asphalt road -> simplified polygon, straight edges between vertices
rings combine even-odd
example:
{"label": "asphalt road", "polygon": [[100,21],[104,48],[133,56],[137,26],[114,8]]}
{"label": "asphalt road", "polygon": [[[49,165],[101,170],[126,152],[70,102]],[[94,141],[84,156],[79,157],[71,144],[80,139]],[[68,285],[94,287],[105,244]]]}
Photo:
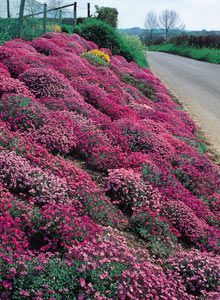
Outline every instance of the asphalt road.
{"label": "asphalt road", "polygon": [[155,52],[148,51],[147,55],[150,66],[152,70],[168,87],[180,100],[185,108],[190,114],[201,129],[205,134],[208,140],[214,147],[220,155],[220,65],[202,62],[179,56],[165,53]]}

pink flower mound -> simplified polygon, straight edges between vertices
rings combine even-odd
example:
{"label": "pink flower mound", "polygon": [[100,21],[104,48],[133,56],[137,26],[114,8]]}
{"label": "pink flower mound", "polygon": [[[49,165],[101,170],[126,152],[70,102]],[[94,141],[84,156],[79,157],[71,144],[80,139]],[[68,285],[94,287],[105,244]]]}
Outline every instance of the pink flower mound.
{"label": "pink flower mound", "polygon": [[5,45],[0,47],[0,61],[8,68],[10,72],[12,77],[16,78],[21,74],[32,66],[33,68],[33,65],[39,65],[40,62],[38,57],[37,54],[32,52],[25,43],[20,43],[19,47],[14,46],[9,44],[8,46]]}
{"label": "pink flower mound", "polygon": [[219,168],[208,158],[204,144],[196,133],[196,126],[180,105],[174,102],[166,88],[151,71],[112,53],[107,49],[101,49],[112,57],[109,66],[99,67],[90,64],[81,54],[92,49],[98,49],[97,45],[75,34],[71,35],[50,32],[30,42],[17,39],[0,46],[0,299],[62,299],[178,299],[183,300],[218,299],[220,293],[218,285],[219,239],[220,197],[219,193],[220,181]]}
{"label": "pink flower mound", "polygon": [[178,275],[182,277],[185,286],[188,293],[197,296],[202,296],[206,299],[218,299],[209,297],[210,291],[214,291],[217,293],[214,295],[218,297],[220,291],[219,287],[220,277],[220,264],[219,266],[220,257],[211,255],[209,256],[196,250],[193,250],[189,252],[184,252],[178,253],[172,258],[168,259],[166,262],[168,268],[172,270],[173,273]]}
{"label": "pink flower mound", "polygon": [[0,72],[2,75],[10,77],[10,74],[7,68],[4,64],[0,62]]}
{"label": "pink flower mound", "polygon": [[164,205],[163,209],[164,213],[167,218],[176,229],[182,234],[185,239],[192,243],[198,243],[206,236],[206,232],[205,231],[208,227],[206,223],[203,221],[197,218],[192,210],[187,206],[183,203],[175,202],[176,201],[171,201],[171,202]]}
{"label": "pink flower mound", "polygon": [[61,202],[70,201],[68,197],[68,188],[65,180],[53,175],[54,174],[48,174],[39,167],[31,167],[27,160],[18,156],[13,152],[6,151],[2,151],[0,155],[0,165],[1,169],[0,173],[0,177],[6,184],[8,188],[12,191],[17,194],[25,194],[29,197],[34,197],[35,201],[42,203],[46,203]]}
{"label": "pink flower mound", "polygon": [[16,79],[10,78],[9,77],[2,74],[0,74],[0,97],[4,94],[12,93],[28,97],[31,96],[33,95],[23,83]]}
{"label": "pink flower mound", "polygon": [[34,132],[31,133],[32,135],[39,144],[42,145],[54,153],[71,154],[77,147],[79,142],[77,136],[79,132],[79,128],[72,121],[67,115],[57,112],[48,114],[47,119],[43,125],[38,129]]}
{"label": "pink flower mound", "polygon": [[32,98],[30,97],[21,96],[14,94],[6,94],[2,96],[0,103],[0,113],[1,119],[5,121],[9,124],[12,131],[15,131],[19,129],[24,130],[32,129],[35,130],[41,126],[45,122],[46,116],[46,112],[45,107],[41,105]]}
{"label": "pink flower mound", "polygon": [[31,42],[31,46],[37,50],[37,51],[41,53],[49,56],[50,55],[60,55],[64,54],[64,53],[63,49],[58,46],[52,42],[47,39],[43,38],[39,38],[37,39],[36,39]]}
{"label": "pink flower mound", "polygon": [[107,193],[110,197],[112,201],[113,201],[126,213],[130,213],[139,209],[143,206],[147,208],[151,208],[152,210],[156,210],[160,209],[160,199],[161,197],[157,190],[154,190],[151,185],[146,185],[142,179],[140,174],[136,173],[131,169],[125,170],[127,169],[117,169],[109,171],[109,175],[107,179]]}
{"label": "pink flower mound", "polygon": [[69,80],[66,80],[64,76],[57,72],[52,69],[44,68],[33,68],[23,73],[23,74],[19,76],[19,80],[25,83],[28,87],[38,98],[45,97],[51,97],[60,98],[64,97],[64,95],[72,93],[71,92],[71,87],[68,81]]}
{"label": "pink flower mound", "polygon": [[[111,273],[111,269],[104,272],[107,265],[112,265],[112,271],[117,265],[121,266],[117,274],[117,289],[115,295],[115,299],[152,299],[156,298],[161,299],[168,297],[168,295],[178,299],[189,299],[185,291],[185,287],[180,282],[179,278],[170,277],[165,275],[161,267],[156,267],[148,261],[148,254],[146,250],[136,250],[127,246],[126,241],[118,232],[108,229],[104,237],[99,237],[95,251],[92,243],[88,243],[82,247],[72,247],[70,257],[78,260],[82,260],[86,259],[87,263],[85,267],[88,270],[104,269],[100,276],[101,283],[103,287],[108,278],[112,282]],[[83,285],[89,293],[88,296],[92,296],[93,292],[89,288],[89,282],[82,281]],[[97,292],[98,299],[108,299],[108,297]],[[178,298],[182,296],[183,298]]]}
{"label": "pink flower mound", "polygon": [[16,40],[7,41],[4,45],[8,47],[14,49],[12,48],[19,49],[24,49],[34,54],[38,53],[37,52],[29,43],[30,42],[26,42],[21,39],[14,39]]}
{"label": "pink flower mound", "polygon": [[[83,213],[81,206],[76,199],[74,204],[73,200],[72,205],[66,204],[50,204],[45,206],[42,210],[40,216],[34,220],[33,224],[34,232],[32,236],[32,243],[34,243],[34,240],[39,233],[42,237],[41,244],[44,247],[40,249],[42,250],[59,251],[59,247],[65,249],[65,251],[72,246],[81,244],[82,245],[94,239],[101,231],[101,227],[97,226],[88,216],[82,215]],[[36,244],[35,247],[39,247]]]}

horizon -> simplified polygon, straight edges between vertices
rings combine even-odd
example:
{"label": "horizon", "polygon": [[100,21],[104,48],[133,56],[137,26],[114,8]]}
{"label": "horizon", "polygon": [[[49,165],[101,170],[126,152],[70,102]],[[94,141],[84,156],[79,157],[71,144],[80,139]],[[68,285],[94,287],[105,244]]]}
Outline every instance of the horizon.
{"label": "horizon", "polygon": [[[202,29],[184,29],[181,31],[189,32],[196,31],[200,32],[205,31],[209,32],[213,31],[217,32],[215,31],[219,32],[218,31],[220,32],[220,29],[216,29],[208,30],[204,28]],[[141,27],[135,26],[134,27],[118,28],[120,30],[133,29],[148,30],[150,30],[143,27],[145,26]],[[160,27],[155,29],[153,30],[164,30],[164,28]],[[171,31],[174,30],[179,30],[177,29],[171,29]]]}

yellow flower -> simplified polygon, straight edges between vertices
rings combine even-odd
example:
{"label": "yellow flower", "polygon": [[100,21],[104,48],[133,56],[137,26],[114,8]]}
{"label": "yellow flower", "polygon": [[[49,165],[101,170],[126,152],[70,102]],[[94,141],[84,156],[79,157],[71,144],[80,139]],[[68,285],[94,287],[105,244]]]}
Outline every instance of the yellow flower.
{"label": "yellow flower", "polygon": [[52,25],[54,26],[51,26],[52,31],[57,32],[61,32],[62,30],[61,31],[61,26],[57,25]]}
{"label": "yellow flower", "polygon": [[110,56],[106,53],[97,49],[95,49],[88,52],[103,59],[108,63],[110,63]]}

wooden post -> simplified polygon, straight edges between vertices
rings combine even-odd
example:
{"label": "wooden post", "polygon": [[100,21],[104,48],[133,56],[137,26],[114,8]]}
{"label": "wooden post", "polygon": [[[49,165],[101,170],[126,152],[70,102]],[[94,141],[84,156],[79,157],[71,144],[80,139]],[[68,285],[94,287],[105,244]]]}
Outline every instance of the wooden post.
{"label": "wooden post", "polygon": [[20,4],[19,19],[19,26],[18,30],[19,28],[18,36],[21,37],[22,35],[23,26],[24,14],[25,0],[21,0]]}
{"label": "wooden post", "polygon": [[47,29],[47,5],[48,4],[44,3],[44,7],[43,20],[43,32],[46,33]]}
{"label": "wooden post", "polygon": [[7,18],[10,18],[11,17],[10,12],[10,0],[7,0]]}
{"label": "wooden post", "polygon": [[74,28],[77,24],[77,2],[74,2]]}
{"label": "wooden post", "polygon": [[61,27],[62,23],[62,10],[60,8],[59,13],[59,24]]}
{"label": "wooden post", "polygon": [[91,15],[90,8],[90,3],[87,3],[87,5],[88,15],[87,13],[88,19]]}

